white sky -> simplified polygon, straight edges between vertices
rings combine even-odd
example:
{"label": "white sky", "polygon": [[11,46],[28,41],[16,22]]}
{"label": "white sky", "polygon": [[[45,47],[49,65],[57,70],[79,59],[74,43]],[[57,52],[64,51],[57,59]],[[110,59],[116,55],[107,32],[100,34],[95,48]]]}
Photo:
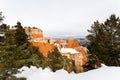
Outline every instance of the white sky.
{"label": "white sky", "polygon": [[120,0],[0,0],[0,11],[2,11],[4,16],[6,17],[4,21],[4,23],[8,24],[12,26],[15,25],[17,21],[19,21],[21,22],[23,26],[29,26],[34,27],[34,26],[39,28],[42,29],[46,37],[47,36],[51,36],[49,37],[58,36],[86,36],[87,34],[87,29],[89,29],[91,25],[94,21],[99,20],[100,22],[104,22],[106,18],[107,18],[112,14],[114,13],[115,14],[118,16],[120,16]]}

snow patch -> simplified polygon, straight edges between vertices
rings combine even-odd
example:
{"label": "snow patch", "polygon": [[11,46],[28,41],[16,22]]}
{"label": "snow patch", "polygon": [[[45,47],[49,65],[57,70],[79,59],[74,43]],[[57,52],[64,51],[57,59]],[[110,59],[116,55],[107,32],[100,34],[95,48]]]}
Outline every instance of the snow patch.
{"label": "snow patch", "polygon": [[119,77],[120,71],[120,67],[104,67],[105,65],[104,66],[98,69],[91,70],[87,72],[79,73],[77,74],[73,72],[72,73],[68,73],[68,72],[62,69],[60,70],[55,71],[57,72],[52,72],[50,69],[46,68],[43,70],[41,68],[37,68],[33,66],[29,67],[31,68],[25,67],[24,67],[18,70],[21,71],[22,71],[22,72],[15,75],[15,76],[20,77],[26,77],[27,79],[28,80],[120,80],[120,75]]}
{"label": "snow patch", "polygon": [[79,52],[72,48],[61,48],[60,52],[63,53],[71,53],[72,54],[79,53]]}

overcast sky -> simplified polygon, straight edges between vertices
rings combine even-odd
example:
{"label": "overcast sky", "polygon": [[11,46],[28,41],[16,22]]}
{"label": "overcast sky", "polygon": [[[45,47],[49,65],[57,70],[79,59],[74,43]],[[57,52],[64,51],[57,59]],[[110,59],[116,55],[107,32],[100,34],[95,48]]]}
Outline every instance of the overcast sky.
{"label": "overcast sky", "polygon": [[2,11],[5,18],[4,23],[8,24],[12,26],[16,24],[17,20],[21,22],[23,26],[29,26],[34,27],[34,26],[39,28],[43,30],[45,36],[51,36],[49,37],[58,36],[80,36],[85,36],[89,33],[87,33],[87,29],[90,29],[91,23],[92,25],[94,21],[99,20],[100,22],[104,22],[106,18],[108,18],[111,14],[115,14],[118,16],[120,16],[120,0],[0,0],[0,11]]}

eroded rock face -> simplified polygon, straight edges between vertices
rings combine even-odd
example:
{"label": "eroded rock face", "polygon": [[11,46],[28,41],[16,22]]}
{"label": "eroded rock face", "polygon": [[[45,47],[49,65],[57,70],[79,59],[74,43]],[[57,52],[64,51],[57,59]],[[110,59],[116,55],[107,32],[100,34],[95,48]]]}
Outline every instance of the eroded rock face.
{"label": "eroded rock face", "polygon": [[68,39],[68,43],[67,43],[66,47],[70,48],[74,48],[79,47],[79,45],[78,41],[74,41],[73,37],[69,37]]}
{"label": "eroded rock face", "polygon": [[33,45],[39,48],[39,51],[44,55],[42,56],[48,57],[48,53],[54,49],[54,45],[53,44],[45,43],[36,42],[32,42]]}
{"label": "eroded rock face", "polygon": [[53,44],[49,44],[50,38],[47,38],[43,36],[43,31],[41,29],[33,28],[26,28],[28,27],[24,28],[26,33],[27,34],[29,38],[31,43],[35,46],[39,48],[39,50],[43,55],[43,56],[47,57],[48,56],[48,52],[53,50],[54,49],[54,45]]}
{"label": "eroded rock face", "polygon": [[71,37],[69,37],[68,40],[68,42],[66,46],[68,48],[75,49],[77,53],[70,53],[72,52],[67,53],[63,53],[63,56],[67,56],[69,58],[73,60],[76,67],[76,72],[82,72],[83,71],[83,67],[82,66],[87,63],[88,59],[87,58],[87,48],[83,47],[79,45],[78,41],[73,41],[75,40]]}
{"label": "eroded rock face", "polygon": [[[63,56],[66,56],[73,61],[74,61],[74,64],[76,68],[76,72],[81,72],[83,71],[83,67],[82,66],[87,63],[88,59],[87,58],[87,48],[80,46],[78,41],[74,41],[73,37],[69,37],[68,40],[68,42],[67,42],[64,40],[58,40],[52,41],[52,39],[50,38],[45,38],[43,35],[43,31],[39,29],[32,29],[26,28],[25,30],[29,37],[30,37],[30,41],[34,46],[38,47],[40,52],[46,57],[48,57],[48,53],[54,49],[55,47],[56,46]],[[73,49],[72,52],[66,52],[64,53],[60,51],[62,48],[68,48]],[[71,67],[67,67],[68,72],[71,72],[72,68],[71,70]],[[71,63],[72,65],[72,62]]]}
{"label": "eroded rock face", "polygon": [[34,38],[39,38],[43,37],[43,31],[40,29],[34,28],[30,28],[26,27],[24,28],[26,33],[27,34],[29,39],[32,40],[36,39]]}

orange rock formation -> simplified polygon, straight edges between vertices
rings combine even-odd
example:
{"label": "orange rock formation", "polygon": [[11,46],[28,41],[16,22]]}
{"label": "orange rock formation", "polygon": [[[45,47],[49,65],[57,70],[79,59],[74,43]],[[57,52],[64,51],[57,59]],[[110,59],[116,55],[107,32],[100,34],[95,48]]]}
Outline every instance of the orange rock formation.
{"label": "orange rock formation", "polygon": [[78,41],[74,41],[73,37],[69,37],[68,40],[68,42],[67,47],[70,48],[74,48],[79,47],[79,45]]}
{"label": "orange rock formation", "polygon": [[[55,46],[59,47],[57,48],[59,49],[63,47],[72,48],[78,51],[80,53],[74,54],[66,54],[66,56],[68,56],[75,61],[75,65],[76,65],[78,72],[80,70],[81,72],[82,68],[81,69],[82,66],[83,65],[88,61],[87,58],[87,54],[86,56],[87,50],[87,49],[79,45],[78,41],[74,41],[73,37],[69,37],[68,39],[68,43],[67,44],[65,40],[57,40],[51,44],[48,42],[52,42],[50,40],[52,39],[48,38],[45,38],[43,35],[43,31],[39,29],[31,28],[25,28],[25,30],[30,39],[30,41],[34,46],[38,47],[40,52],[46,57],[48,57],[48,53],[53,50]],[[59,45],[56,45],[54,44],[56,43]]]}
{"label": "orange rock formation", "polygon": [[29,37],[30,39],[30,41],[33,45],[34,46],[38,47],[40,52],[46,57],[48,56],[48,53],[54,49],[54,45],[52,44],[47,43],[49,42],[49,38],[45,38],[43,35],[43,31],[41,29],[33,28],[27,28],[26,26],[25,31]]}
{"label": "orange rock formation", "polygon": [[28,35],[29,39],[34,40],[32,39],[43,37],[43,31],[41,29],[33,28],[28,28],[26,27],[24,28],[27,35]]}
{"label": "orange rock formation", "polygon": [[68,39],[68,43],[67,43],[66,47],[71,48],[72,48],[78,51],[80,53],[72,54],[66,54],[64,55],[71,56],[70,58],[75,61],[75,65],[78,72],[83,70],[82,65],[86,64],[88,60],[87,55],[87,48],[83,47],[79,45],[78,41],[74,41],[73,37],[69,37]]}
{"label": "orange rock formation", "polygon": [[33,45],[39,48],[39,51],[46,57],[48,57],[48,53],[54,49],[54,45],[53,44],[45,43],[36,42],[32,42]]}

